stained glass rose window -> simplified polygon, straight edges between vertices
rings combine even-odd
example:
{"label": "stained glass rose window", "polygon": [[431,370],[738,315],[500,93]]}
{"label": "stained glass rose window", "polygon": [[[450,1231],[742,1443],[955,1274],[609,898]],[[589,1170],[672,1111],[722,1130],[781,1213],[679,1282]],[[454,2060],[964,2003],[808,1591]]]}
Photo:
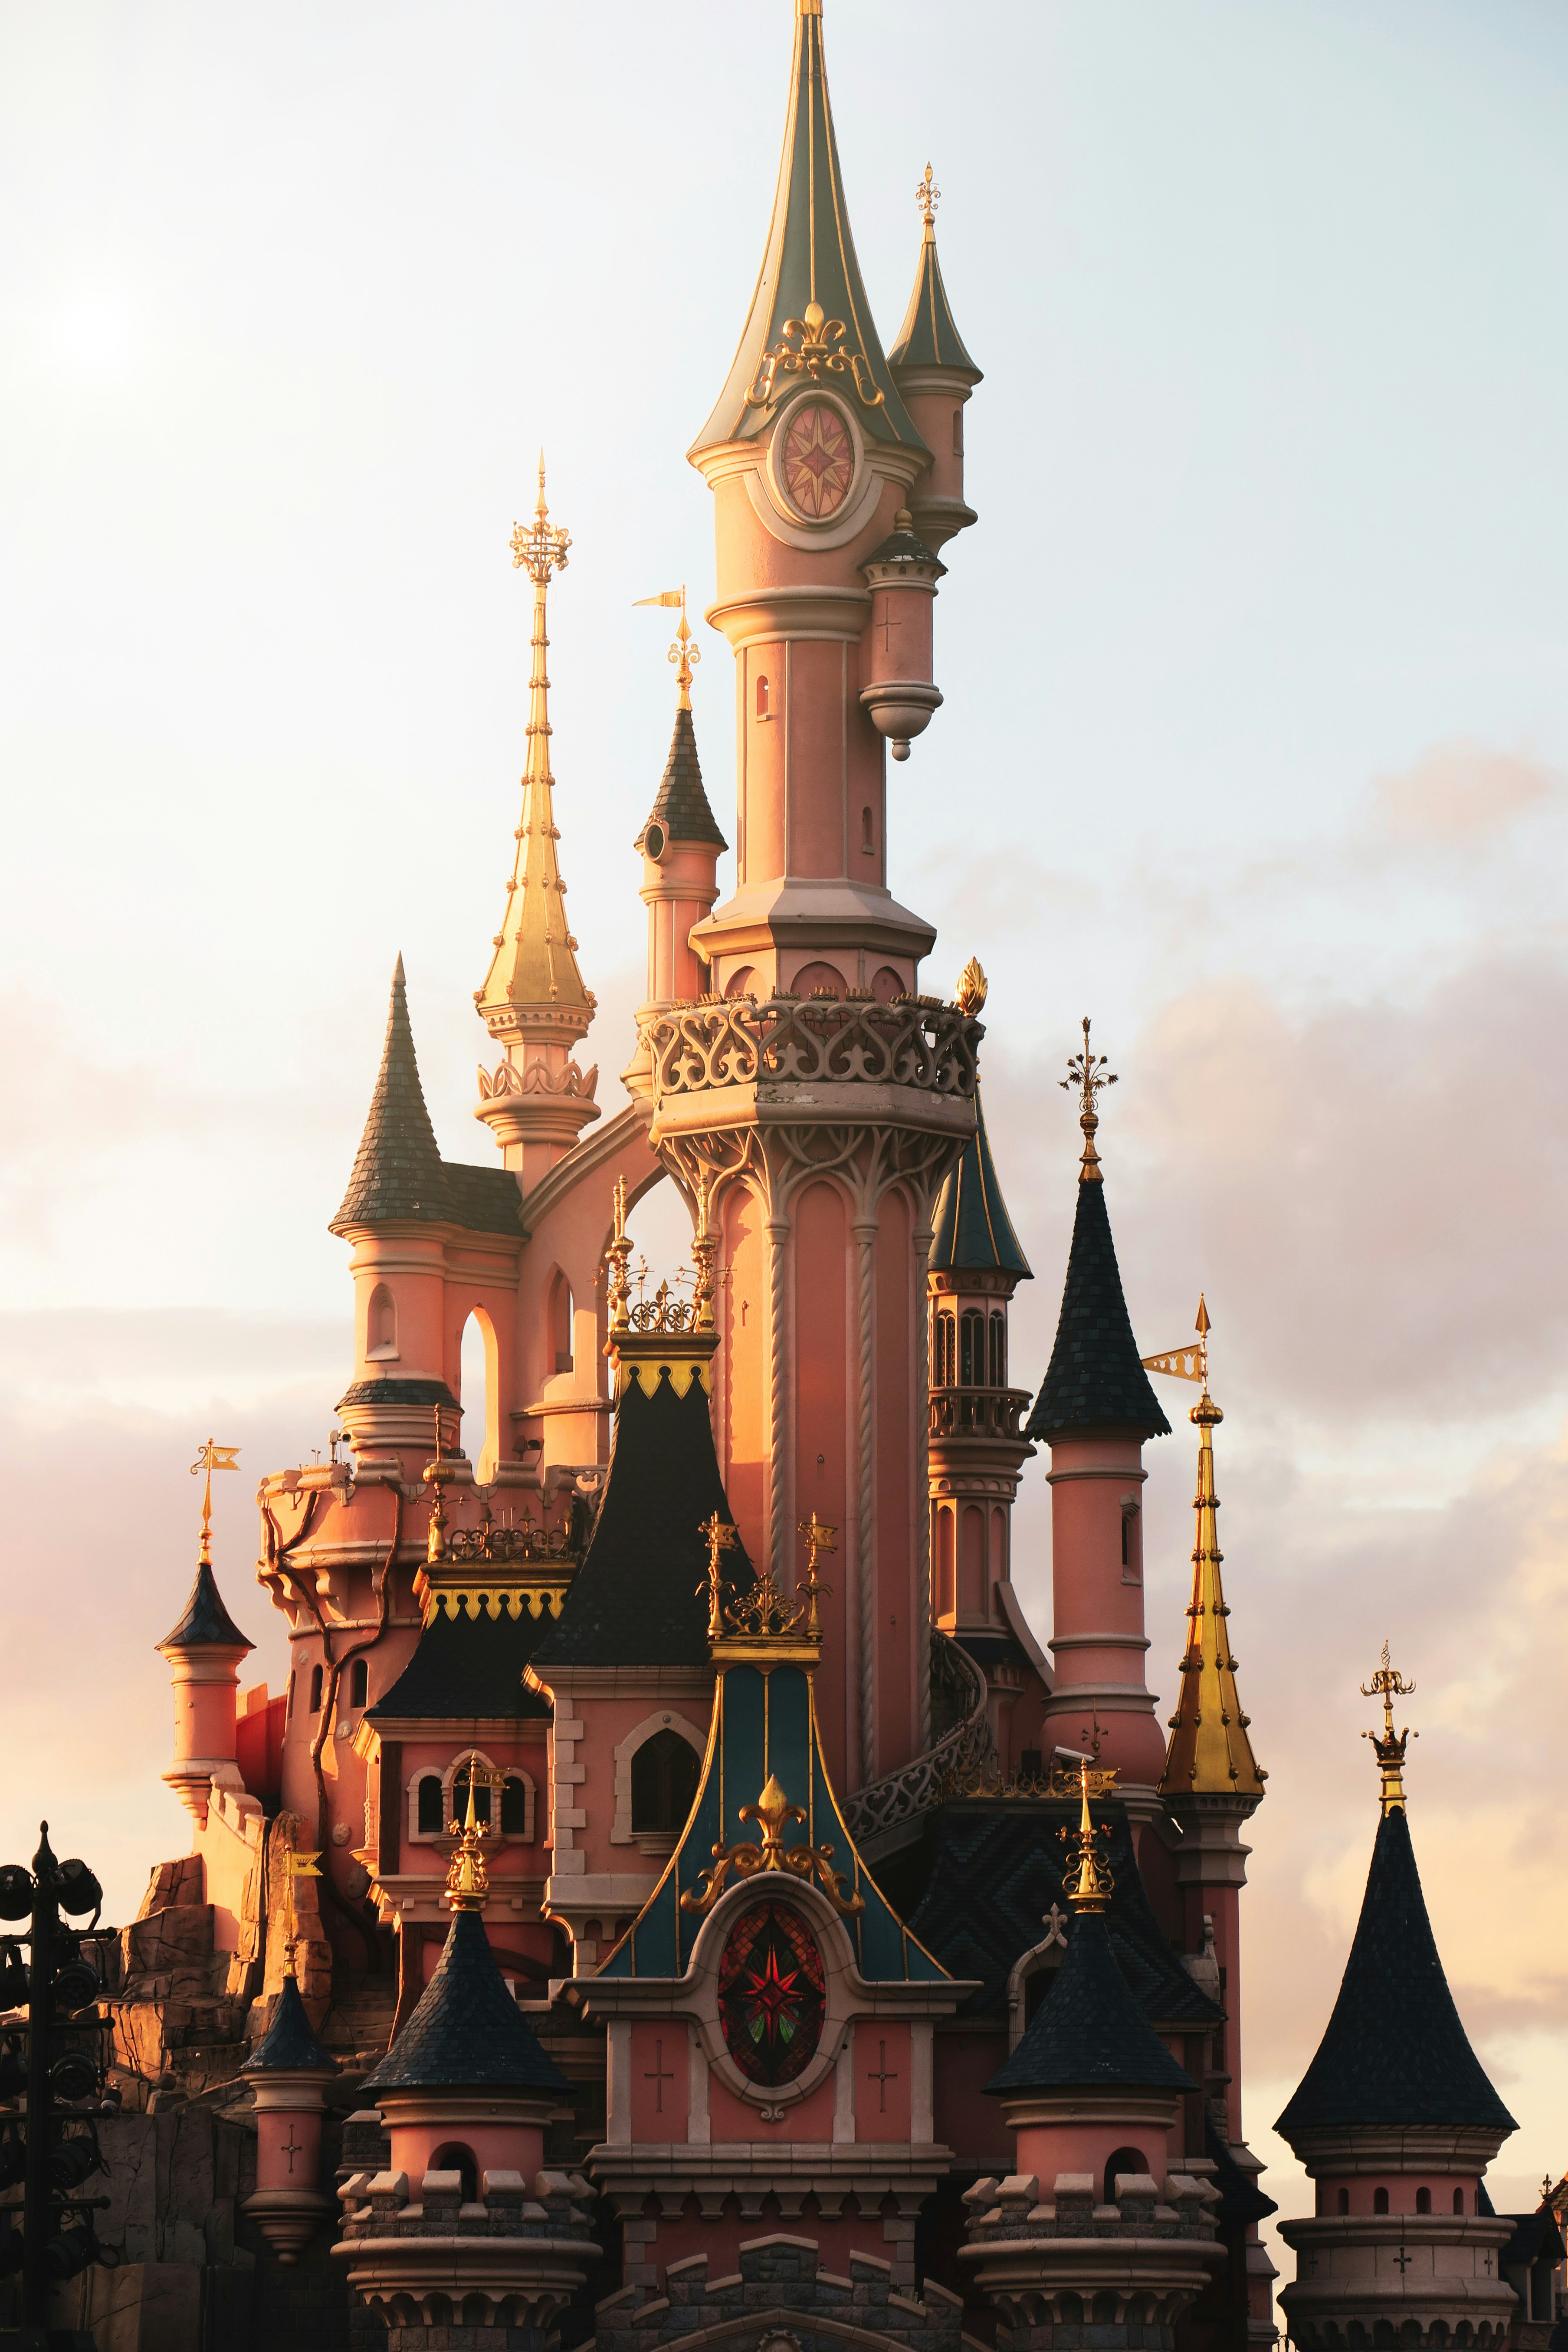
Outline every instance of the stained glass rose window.
{"label": "stained glass rose window", "polygon": [[721,2022],[729,2053],[750,2081],[777,2086],[797,2078],[816,2053],[823,2028],[826,1991],[822,1958],[814,1937],[803,1916],[787,1905],[767,1901],[745,1911],[732,1928],[721,1961],[717,1986]]}

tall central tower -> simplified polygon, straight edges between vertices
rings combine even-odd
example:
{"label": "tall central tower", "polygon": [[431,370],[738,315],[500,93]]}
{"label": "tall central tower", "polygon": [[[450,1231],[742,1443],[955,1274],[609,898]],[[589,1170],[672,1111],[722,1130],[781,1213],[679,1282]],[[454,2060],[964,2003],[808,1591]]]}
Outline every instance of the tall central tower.
{"label": "tall central tower", "polygon": [[[736,654],[737,888],[689,932],[702,994],[645,1008],[637,1083],[652,1097],[652,1140],[721,1248],[716,1419],[721,1472],[748,1552],[790,1581],[797,1522],[813,1510],[840,1529],[839,1571],[818,1695],[831,1769],[849,1790],[905,1763],[929,1743],[930,1562],[927,1498],[926,1265],[935,1191],[974,1126],[975,1052],[982,1031],[971,1010],[917,993],[934,930],[887,888],[887,753],[903,759],[942,700],[931,676],[932,608],[943,566],[912,519],[943,540],[973,519],[963,499],[961,410],[978,377],[941,298],[928,176],[907,357],[889,361],[879,339],[854,251],[824,68],[820,0],[798,0],[784,151],[761,273],[729,378],[689,455],[716,498],[718,596],[709,614]],[[910,410],[944,425],[940,462]]]}

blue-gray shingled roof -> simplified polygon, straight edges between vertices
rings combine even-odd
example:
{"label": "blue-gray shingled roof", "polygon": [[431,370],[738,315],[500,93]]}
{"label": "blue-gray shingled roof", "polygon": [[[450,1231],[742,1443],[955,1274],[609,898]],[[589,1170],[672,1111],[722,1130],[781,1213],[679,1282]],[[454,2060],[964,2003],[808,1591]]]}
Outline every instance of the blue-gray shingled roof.
{"label": "blue-gray shingled roof", "polygon": [[430,2086],[530,2089],[566,2094],[567,2080],[542,2048],[500,1974],[479,1913],[466,1910],[455,1913],[441,1958],[407,2024],[361,2087],[371,2097],[388,2090]]}
{"label": "blue-gray shingled roof", "polygon": [[1068,1931],[1067,1951],[1050,1988],[1019,2044],[985,2088],[994,2095],[1068,2087],[1141,2088],[1186,2094],[1198,2088],[1150,2025],[1132,1997],[1113,1954],[1104,1916],[1085,1913],[1075,1916]]}
{"label": "blue-gray shingled roof", "polygon": [[209,1645],[251,1649],[255,1646],[234,1623],[220,1596],[210,1564],[201,1561],[184,1611],[174,1630],[156,1647],[160,1650],[170,1648],[196,1648]]}
{"label": "blue-gray shingled roof", "polygon": [[336,2063],[319,2047],[293,1975],[287,1975],[267,2032],[244,2070],[247,2074],[257,2071],[310,2071],[334,2075],[339,2070]]}
{"label": "blue-gray shingled roof", "polygon": [[1117,1429],[1145,1438],[1170,1433],[1170,1425],[1143,1370],[1127,1312],[1101,1181],[1079,1181],[1074,1228],[1058,1330],[1048,1368],[1026,1428],[1027,1436],[1047,1440],[1078,1432]]}
{"label": "blue-gray shingled roof", "polygon": [[692,711],[678,708],[668,761],[652,810],[633,846],[642,850],[649,826],[659,823],[669,841],[713,845],[721,852],[729,846],[713,816],[703,784],[696,741]]}
{"label": "blue-gray shingled roof", "polygon": [[394,974],[383,1057],[345,1196],[328,1230],[342,1234],[359,1225],[399,1220],[454,1224],[470,1231],[521,1235],[521,1196],[515,1175],[502,1168],[442,1162],[423,1094],[408,1014],[403,959],[399,954]]}
{"label": "blue-gray shingled roof", "polygon": [[1000,1271],[1026,1280],[1033,1276],[1010,1222],[991,1153],[980,1096],[976,1093],[976,1130],[943,1186],[935,1213],[930,1265],[936,1271]]}

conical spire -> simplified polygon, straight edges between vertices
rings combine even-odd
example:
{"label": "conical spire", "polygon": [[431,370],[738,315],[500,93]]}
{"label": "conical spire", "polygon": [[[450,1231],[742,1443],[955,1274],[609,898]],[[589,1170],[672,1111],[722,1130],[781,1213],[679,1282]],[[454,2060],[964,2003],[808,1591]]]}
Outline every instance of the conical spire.
{"label": "conical spire", "polygon": [[1002,1194],[989,1143],[980,1096],[976,1091],[976,1131],[942,1189],[933,1221],[933,1238],[928,1265],[934,1271],[996,1271],[1032,1280],[1031,1270],[1012,1226]]}
{"label": "conical spire", "polygon": [[933,215],[940,193],[932,184],[931,165],[928,163],[922,182],[916,187],[923,215],[923,235],[915,282],[899,338],[888,355],[890,367],[897,372],[908,367],[940,368],[955,373],[973,384],[982,381],[982,373],[971,358],[957,330],[947,298],[937,251]]}
{"label": "conical spire", "polygon": [[184,1610],[174,1629],[154,1646],[160,1652],[215,1647],[248,1652],[256,1646],[238,1630],[222,1601],[209,1559],[202,1559]]}
{"label": "conical spire", "polygon": [[523,806],[502,929],[494,938],[491,966],[475,1001],[493,1036],[504,1038],[517,1030],[520,1016],[541,1009],[578,1013],[572,1034],[584,1034],[595,1005],[576,965],[576,946],[565,917],[553,812],[547,669],[547,591],[552,575],[566,567],[570,535],[549,524],[541,454],[537,506],[531,528],[515,527],[511,543],[515,568],[527,569],[534,587],[527,761],[523,782]]}
{"label": "conical spire", "polygon": [[1471,2048],[1451,1996],[1427,1916],[1406,1813],[1403,1804],[1381,1814],[1360,1918],[1332,2015],[1305,2077],[1274,2127],[1291,2144],[1319,2128],[1363,2126],[1436,2126],[1510,2133],[1516,2127]]}
{"label": "conical spire", "polygon": [[384,1053],[368,1115],[344,1199],[328,1230],[342,1234],[355,1225],[404,1218],[430,1222],[449,1221],[454,1214],[440,1156],[423,1095],[408,1015],[403,960],[400,954],[395,969]]}
{"label": "conical spire", "polygon": [[786,394],[815,381],[847,400],[868,437],[924,452],[925,446],[900,398],[879,340],[855,252],[832,119],[823,54],[821,0],[797,0],[790,101],[774,206],[759,278],[735,359],[720,400],[689,454],[763,433]]}
{"label": "conical spire", "polygon": [[518,2089],[566,2094],[569,2087],[563,2074],[540,2045],[501,1976],[479,1910],[457,1908],[439,1963],[406,2025],[361,2087],[366,2094],[424,2087]]}
{"label": "conical spire", "polygon": [[1143,1368],[1128,1317],[1105,1201],[1101,1169],[1094,1140],[1099,1120],[1094,1106],[1100,1090],[1118,1081],[1089,1049],[1089,1021],[1084,1019],[1084,1051],[1070,1059],[1065,1087],[1080,1092],[1080,1126],[1085,1136],[1075,1221],[1062,1304],[1052,1357],[1025,1433],[1049,1442],[1064,1434],[1115,1429],[1147,1438],[1171,1432]]}
{"label": "conical spire", "polygon": [[985,2086],[988,2093],[1005,2095],[1061,2088],[1123,2090],[1135,2088],[1184,2094],[1197,2088],[1153,2030],[1129,1989],[1112,1949],[1105,1917],[1097,1911],[1079,1911],[1056,1979],[1016,2051]]}
{"label": "conical spire", "polygon": [[[1208,1313],[1201,1297],[1197,1320],[1202,1394],[1188,1416],[1200,1432],[1192,1601],[1188,1610],[1188,1643],[1179,1668],[1179,1694],[1159,1793],[1168,1799],[1191,1794],[1261,1797],[1267,1774],[1257,1765],[1248,1737],[1249,1719],[1239,1704],[1220,1570],[1212,1432],[1224,1416],[1209,1394],[1207,1374]],[[1151,1369],[1166,1370],[1171,1359],[1144,1360]]]}

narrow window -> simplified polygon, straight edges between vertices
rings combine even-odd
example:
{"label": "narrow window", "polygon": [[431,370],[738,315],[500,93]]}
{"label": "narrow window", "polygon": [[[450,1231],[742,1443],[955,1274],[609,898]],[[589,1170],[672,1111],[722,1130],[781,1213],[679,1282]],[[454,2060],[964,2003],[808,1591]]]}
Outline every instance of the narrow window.
{"label": "narrow window", "polygon": [[390,1287],[381,1283],[373,1292],[368,1313],[367,1336],[367,1358],[372,1360],[393,1359],[398,1355],[395,1303]]}
{"label": "narrow window", "polygon": [[1453,2190],[1452,2210],[1456,2215],[1463,2215],[1465,2211],[1465,2204],[1464,2192],[1462,2187]]}
{"label": "narrow window", "polygon": [[771,717],[769,680],[765,675],[758,675],[755,683],[755,715],[758,719],[764,719]]}
{"label": "narrow window", "polygon": [[312,1715],[320,1713],[322,1695],[323,1671],[321,1665],[318,1664],[311,1668],[310,1693],[310,1711]]}
{"label": "narrow window", "polygon": [[873,814],[870,805],[865,805],[862,812],[862,849],[865,855],[874,855],[874,840]]}
{"label": "narrow window", "polygon": [[686,1740],[671,1729],[662,1729],[642,1744],[632,1757],[632,1826],[634,1833],[658,1834],[677,1832],[684,1826],[696,1791],[700,1759]]}
{"label": "narrow window", "polygon": [[294,1672],[290,1671],[288,1682],[286,1711],[286,1720],[291,1720],[294,1708],[296,1676]]}
{"label": "narrow window", "polygon": [[1415,2208],[1417,2214],[1430,2214],[1432,2208],[1432,2200],[1430,2188],[1423,2186],[1417,2189]]}
{"label": "narrow window", "polygon": [[1005,1353],[1005,1320],[1002,1313],[994,1310],[990,1317],[989,1334],[989,1386],[999,1390],[1005,1386],[1006,1374]]}
{"label": "narrow window", "polygon": [[1115,2201],[1115,2183],[1118,2175],[1143,2175],[1148,2173],[1148,2166],[1142,2152],[1134,2147],[1124,2147],[1115,2150],[1107,2161],[1104,2177],[1103,2201],[1108,2204]]}
{"label": "narrow window", "polygon": [[963,454],[963,412],[962,406],[952,412],[952,453],[955,457],[962,457]]}
{"label": "narrow window", "polygon": [[418,1783],[416,1820],[419,1832],[426,1835],[439,1834],[445,1826],[441,1780],[437,1775],[430,1774],[422,1778]]}
{"label": "narrow window", "polygon": [[955,1320],[952,1312],[942,1312],[935,1318],[933,1328],[933,1386],[945,1387],[952,1384],[954,1376],[955,1344]]}
{"label": "narrow window", "polygon": [[1373,2192],[1373,2214],[1385,2215],[1389,2212],[1389,2193],[1386,2188],[1379,2187]]}
{"label": "narrow window", "polygon": [[349,1704],[352,1708],[362,1708],[367,1704],[368,1687],[368,1662],[361,1656],[351,1663]]}
{"label": "narrow window", "polygon": [[978,1311],[969,1310],[963,1314],[960,1323],[960,1384],[965,1387],[984,1385],[985,1317]]}
{"label": "narrow window", "polygon": [[1121,1518],[1121,1564],[1124,1569],[1130,1565],[1130,1549],[1129,1519],[1125,1513]]}
{"label": "narrow window", "polygon": [[1348,2216],[1350,2210],[1350,2196],[1348,2188],[1342,2187],[1338,2189],[1336,2202],[1338,2215]]}
{"label": "narrow window", "polygon": [[505,1780],[502,1790],[500,1828],[503,1835],[523,1838],[527,1832],[527,1806],[528,1791],[525,1782],[515,1775],[509,1775]]}
{"label": "narrow window", "polygon": [[462,2200],[466,2205],[478,2202],[479,2182],[478,2166],[473,2151],[468,2147],[458,2144],[447,2144],[437,2149],[428,2160],[427,2170],[459,2173]]}

